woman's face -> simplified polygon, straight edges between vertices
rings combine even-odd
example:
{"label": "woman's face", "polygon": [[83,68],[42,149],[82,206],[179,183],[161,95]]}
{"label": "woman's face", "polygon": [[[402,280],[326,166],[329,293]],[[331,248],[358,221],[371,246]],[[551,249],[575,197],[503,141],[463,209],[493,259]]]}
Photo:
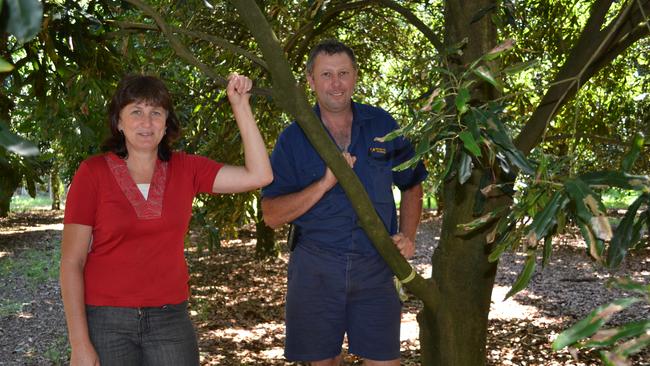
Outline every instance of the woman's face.
{"label": "woman's face", "polygon": [[125,137],[126,145],[128,151],[139,151],[144,152],[151,151],[156,152],[159,144],[165,134],[166,126],[167,112],[163,107],[150,105],[143,101],[130,103],[121,109],[119,117],[118,129],[122,131]]}

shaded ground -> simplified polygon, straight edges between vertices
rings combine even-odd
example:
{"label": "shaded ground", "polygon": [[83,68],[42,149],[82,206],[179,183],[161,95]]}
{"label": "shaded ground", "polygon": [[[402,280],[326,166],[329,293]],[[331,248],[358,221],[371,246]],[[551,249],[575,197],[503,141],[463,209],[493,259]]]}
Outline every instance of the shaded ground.
{"label": "shaded ground", "polygon": [[[288,257],[285,250],[279,259],[263,262],[254,259],[254,240],[250,232],[242,230],[241,239],[225,242],[221,250],[211,255],[188,250],[188,259],[192,274],[191,312],[199,333],[201,357],[203,365],[288,365],[282,358],[285,278],[285,270]],[[573,360],[568,352],[551,352],[550,347],[551,340],[566,327],[587,314],[595,307],[618,297],[620,293],[606,289],[603,284],[611,274],[592,266],[578,240],[567,235],[556,247],[551,263],[547,268],[538,270],[527,290],[506,301],[501,301],[523,265],[523,257],[516,254],[505,254],[499,267],[490,318],[488,346],[489,365],[599,365],[596,353],[579,353],[579,361]],[[60,294],[56,277],[61,225],[61,212],[39,212],[13,215],[0,221],[0,365],[45,365],[66,363],[68,351]],[[415,316],[420,307],[419,302],[411,299],[405,303],[402,332],[402,365],[417,365],[419,354],[418,330]],[[437,240],[438,219],[430,217],[422,225],[418,239],[419,247],[413,262],[419,272],[428,277],[430,270],[429,259]],[[647,250],[628,258],[617,274],[625,274],[650,283],[650,254]],[[638,306],[614,318],[615,322],[650,318],[650,308]],[[650,365],[650,352],[646,351],[634,359],[634,365]],[[346,355],[347,365],[360,364],[354,357]]]}

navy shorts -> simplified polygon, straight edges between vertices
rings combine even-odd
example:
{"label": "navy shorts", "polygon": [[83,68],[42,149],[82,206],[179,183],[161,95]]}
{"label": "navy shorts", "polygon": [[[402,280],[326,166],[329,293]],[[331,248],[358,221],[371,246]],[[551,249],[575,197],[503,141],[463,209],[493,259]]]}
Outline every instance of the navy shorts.
{"label": "navy shorts", "polygon": [[306,246],[301,243],[291,255],[288,271],[288,289],[286,303],[286,333],[285,356],[289,361],[318,361],[338,356],[341,352],[344,334],[347,334],[350,352],[366,359],[382,361],[400,358],[400,330],[401,304],[393,280],[393,273],[383,259],[379,256],[366,256],[329,253],[315,248]]}

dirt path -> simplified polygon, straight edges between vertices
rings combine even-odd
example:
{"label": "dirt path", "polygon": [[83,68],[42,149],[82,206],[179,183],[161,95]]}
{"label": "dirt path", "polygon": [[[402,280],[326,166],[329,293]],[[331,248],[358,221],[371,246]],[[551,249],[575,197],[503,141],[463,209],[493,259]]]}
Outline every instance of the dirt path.
{"label": "dirt path", "polygon": [[[187,254],[192,276],[191,312],[199,334],[201,358],[204,365],[286,365],[282,358],[285,278],[285,270],[288,257],[286,251],[276,260],[261,262],[254,258],[254,240],[249,232],[243,231],[240,239],[224,242],[221,250],[211,255],[190,250]],[[568,352],[551,352],[549,343],[565,327],[584,316],[597,306],[612,300],[621,294],[607,289],[602,285],[612,275],[591,265],[575,238],[566,237],[555,252],[548,267],[536,273],[528,289],[506,301],[501,301],[523,264],[523,256],[508,253],[502,259],[497,276],[489,325],[488,353],[489,365],[598,365],[597,353],[581,353],[578,361],[573,360]],[[61,225],[61,212],[39,212],[24,214],[14,214],[7,219],[0,219],[0,298],[0,365],[39,365],[66,364],[68,351],[62,307],[56,276]],[[419,302],[411,299],[405,304],[402,328],[402,347],[403,365],[417,365],[419,353],[418,330],[415,316],[420,307]],[[421,227],[418,239],[418,252],[412,262],[421,274],[428,276],[430,271],[429,259],[437,240],[439,219],[429,217]],[[650,282],[650,253],[645,251],[630,257],[617,273],[629,275],[638,280]],[[614,322],[650,318],[650,308],[638,306],[615,317]],[[646,351],[634,359],[634,365],[650,365],[650,352]],[[354,357],[346,355],[347,365],[360,364]]]}

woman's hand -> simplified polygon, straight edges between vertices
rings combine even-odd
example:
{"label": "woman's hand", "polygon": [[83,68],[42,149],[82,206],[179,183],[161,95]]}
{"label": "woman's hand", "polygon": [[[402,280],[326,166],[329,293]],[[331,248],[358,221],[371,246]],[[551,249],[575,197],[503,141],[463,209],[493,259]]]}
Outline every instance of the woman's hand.
{"label": "woman's hand", "polygon": [[81,347],[81,349],[73,348],[71,353],[70,366],[100,366],[99,358],[93,346],[88,346],[86,347]]}
{"label": "woman's hand", "polygon": [[248,103],[250,96],[250,91],[253,85],[252,80],[245,76],[233,73],[229,75],[228,80],[229,81],[226,89],[228,97],[230,102],[232,106],[240,105],[243,103]]}

